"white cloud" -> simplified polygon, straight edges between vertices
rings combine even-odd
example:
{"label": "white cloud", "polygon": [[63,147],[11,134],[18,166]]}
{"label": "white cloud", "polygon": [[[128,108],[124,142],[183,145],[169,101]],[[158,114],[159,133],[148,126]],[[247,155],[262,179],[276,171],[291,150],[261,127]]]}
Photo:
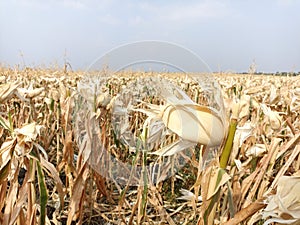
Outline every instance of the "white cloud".
{"label": "white cloud", "polygon": [[144,21],[144,19],[139,15],[135,15],[134,17],[130,17],[128,21],[129,25],[133,26],[137,26],[142,24]]}
{"label": "white cloud", "polygon": [[293,5],[297,3],[299,3],[299,1],[295,0],[277,0],[277,4],[280,6],[289,6]]}
{"label": "white cloud", "polygon": [[226,3],[226,1],[218,1],[212,0],[210,1],[201,1],[187,2],[189,3],[183,2],[172,2],[172,4],[161,4],[157,5],[146,2],[140,3],[137,10],[144,11],[145,18],[152,14],[155,20],[165,22],[169,21],[170,22],[184,22],[182,23],[197,22],[203,20],[215,18],[221,18],[232,14],[231,10]]}
{"label": "white cloud", "polygon": [[176,7],[171,7],[171,9],[168,14],[167,18],[169,18],[169,20],[178,21],[188,21],[193,22],[193,21],[201,19],[218,18],[226,16],[229,12],[229,10],[226,5],[222,2],[214,1],[206,1],[204,2],[196,2],[193,4],[174,6]]}
{"label": "white cloud", "polygon": [[86,1],[76,0],[65,0],[61,1],[61,2],[64,7],[71,8],[79,10],[87,9],[88,8],[86,4]]}
{"label": "white cloud", "polygon": [[120,19],[108,13],[104,14],[100,14],[102,15],[98,17],[98,21],[107,25],[117,25],[121,23]]}

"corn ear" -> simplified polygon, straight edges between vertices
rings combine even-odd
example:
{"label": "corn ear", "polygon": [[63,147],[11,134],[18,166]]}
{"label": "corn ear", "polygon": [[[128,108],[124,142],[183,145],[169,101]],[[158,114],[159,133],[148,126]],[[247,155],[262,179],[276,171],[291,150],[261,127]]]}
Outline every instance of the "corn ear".
{"label": "corn ear", "polygon": [[216,146],[221,144],[225,135],[226,131],[225,126],[222,120],[213,109],[195,104],[186,104],[184,105],[167,105],[162,114],[162,120],[167,128],[168,128],[179,136],[183,139],[191,142],[198,143],[209,146]]}

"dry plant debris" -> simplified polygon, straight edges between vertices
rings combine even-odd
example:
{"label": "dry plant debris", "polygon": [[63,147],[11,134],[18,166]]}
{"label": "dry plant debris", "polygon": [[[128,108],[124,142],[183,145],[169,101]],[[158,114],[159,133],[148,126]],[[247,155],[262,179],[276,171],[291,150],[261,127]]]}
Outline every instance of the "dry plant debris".
{"label": "dry plant debris", "polygon": [[[177,94],[165,92],[165,99],[144,97],[134,105],[122,105],[119,100],[121,91],[129,84],[153,75],[143,72],[122,72],[106,79],[92,80],[84,86],[78,86],[78,81],[88,79],[83,72],[77,71],[73,72],[57,69],[27,68],[6,68],[2,67],[0,74],[0,224],[193,224],[300,224],[300,189],[299,182],[300,154],[300,77],[235,74],[214,74],[222,89],[226,112],[224,118],[208,105],[209,97],[204,95],[193,80],[178,74],[162,74],[178,86]],[[131,186],[127,183],[122,184],[97,172],[88,159],[93,156],[104,161],[96,161],[107,167],[107,172],[114,172],[107,162],[93,151],[90,141],[94,138],[101,140],[101,146],[108,150],[116,159],[142,168],[143,177],[147,177],[146,165],[155,163],[158,158],[167,162],[155,184],[145,180],[142,186]],[[209,147],[222,143],[230,118],[236,120],[236,130],[233,140],[229,160],[224,169],[220,167],[219,157],[223,149],[223,144],[214,151],[208,151]],[[135,135],[134,144],[139,143],[151,150],[151,154],[137,153],[126,134]],[[177,157],[183,157],[187,163],[175,174],[169,177],[167,172],[174,167]],[[120,134],[114,133],[112,126],[113,114],[124,119],[120,124]],[[89,113],[85,114],[79,108],[91,106]],[[188,147],[192,149],[188,157],[183,149]],[[81,121],[73,122],[77,115],[85,119]],[[165,143],[159,144],[160,137],[165,137]],[[135,176],[124,168],[124,174]],[[209,121],[214,121],[214,127],[209,128]],[[129,112],[130,119],[121,116]],[[85,97],[80,104],[78,95]],[[177,117],[186,118],[180,122]],[[88,133],[92,128],[96,133]],[[125,98],[129,93],[123,93]],[[118,139],[123,135],[124,139]]]}

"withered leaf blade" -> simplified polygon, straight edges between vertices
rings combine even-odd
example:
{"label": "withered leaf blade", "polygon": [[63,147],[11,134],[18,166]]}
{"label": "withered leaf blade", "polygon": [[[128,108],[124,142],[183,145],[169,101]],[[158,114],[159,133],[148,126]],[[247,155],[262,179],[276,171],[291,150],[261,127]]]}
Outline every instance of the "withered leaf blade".
{"label": "withered leaf blade", "polygon": [[263,211],[263,218],[270,218],[263,224],[267,225],[273,222],[277,222],[286,224],[290,224],[295,222],[300,219],[300,176],[283,176],[279,178],[277,190],[276,194],[269,196],[266,201],[268,205]]}

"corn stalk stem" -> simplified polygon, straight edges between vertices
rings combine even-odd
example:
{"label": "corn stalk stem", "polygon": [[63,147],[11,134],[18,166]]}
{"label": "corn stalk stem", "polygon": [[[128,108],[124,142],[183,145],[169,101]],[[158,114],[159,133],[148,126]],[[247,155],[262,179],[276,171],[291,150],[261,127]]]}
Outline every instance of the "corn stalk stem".
{"label": "corn stalk stem", "polygon": [[235,134],[237,125],[237,119],[233,118],[232,118],[230,122],[229,131],[229,133],[226,140],[225,144],[224,149],[222,152],[220,159],[220,168],[225,169],[228,163],[229,158],[231,154],[232,147]]}
{"label": "corn stalk stem", "polygon": [[[237,125],[237,121],[236,117],[232,117],[230,122],[229,131],[225,144],[225,145],[220,158],[220,167],[221,169],[225,169],[228,163],[229,158],[231,154],[232,147],[236,129]],[[216,213],[217,205],[220,199],[221,189],[219,189],[210,202],[208,207],[204,214],[203,219],[204,224],[206,225],[210,225],[214,224],[214,218]],[[223,175],[225,171],[224,170],[220,170],[218,174],[217,180],[215,185],[215,189],[216,188],[221,180],[222,176]]]}

